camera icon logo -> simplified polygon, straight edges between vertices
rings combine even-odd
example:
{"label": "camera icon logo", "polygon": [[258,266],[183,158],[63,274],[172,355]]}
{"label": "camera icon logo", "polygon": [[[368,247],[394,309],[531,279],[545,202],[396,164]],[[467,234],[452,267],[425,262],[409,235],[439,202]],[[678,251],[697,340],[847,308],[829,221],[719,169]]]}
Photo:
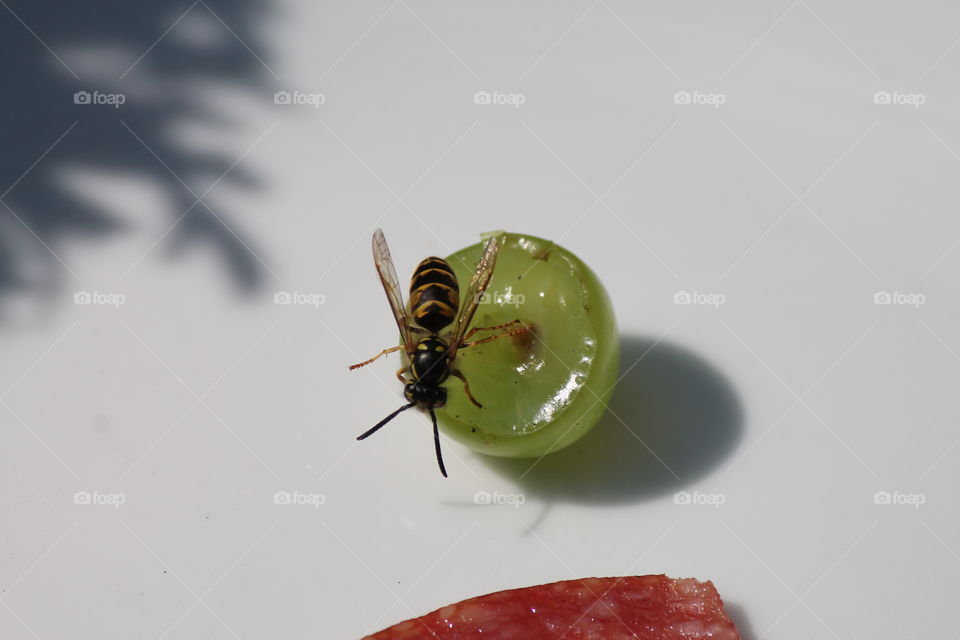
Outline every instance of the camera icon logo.
{"label": "camera icon logo", "polygon": [[82,305],[89,305],[92,301],[92,297],[90,293],[86,291],[79,291],[74,293],[73,299],[75,304]]}
{"label": "camera icon logo", "polygon": [[288,505],[292,503],[292,497],[290,492],[281,490],[274,493],[273,496],[273,503],[280,505]]}
{"label": "camera icon logo", "polygon": [[881,305],[888,305],[892,303],[892,296],[890,292],[886,291],[878,291],[874,293],[873,298],[874,304]]}
{"label": "camera icon logo", "polygon": [[674,294],[673,298],[674,304],[685,305],[691,304],[692,298],[691,294],[686,291],[679,291]]}
{"label": "camera icon logo", "polygon": [[487,505],[492,503],[492,497],[490,493],[483,490],[481,490],[474,493],[473,500],[475,504],[482,505]]}
{"label": "camera icon logo", "polygon": [[91,493],[87,491],[79,491],[73,494],[73,503],[80,505],[87,505],[91,504],[92,498]]}
{"label": "camera icon logo", "polygon": [[90,104],[92,96],[91,96],[90,92],[83,90],[74,93],[73,98],[74,104],[83,105]]}
{"label": "camera icon logo", "polygon": [[874,493],[873,500],[875,504],[880,505],[889,505],[892,501],[892,497],[890,492],[884,491],[879,491]]}
{"label": "camera icon logo", "polygon": [[279,291],[274,294],[274,303],[281,305],[287,305],[291,304],[292,300],[291,294],[287,291]]}
{"label": "camera icon logo", "polygon": [[490,92],[486,91],[479,91],[474,93],[473,99],[475,104],[482,105],[488,105],[492,103],[492,97]]}
{"label": "camera icon logo", "polygon": [[680,505],[688,505],[692,503],[692,496],[690,492],[686,491],[681,491],[674,494],[674,503]]}
{"label": "camera icon logo", "polygon": [[292,100],[292,96],[290,92],[282,90],[274,93],[273,99],[275,104],[280,105],[287,105],[291,104]]}
{"label": "camera icon logo", "polygon": [[873,94],[873,100],[875,104],[882,105],[888,105],[892,103],[892,96],[890,92],[886,91],[878,91]]}
{"label": "camera icon logo", "polygon": [[690,92],[686,91],[678,91],[673,94],[673,100],[675,104],[682,105],[687,105],[691,104],[692,100],[692,96]]}

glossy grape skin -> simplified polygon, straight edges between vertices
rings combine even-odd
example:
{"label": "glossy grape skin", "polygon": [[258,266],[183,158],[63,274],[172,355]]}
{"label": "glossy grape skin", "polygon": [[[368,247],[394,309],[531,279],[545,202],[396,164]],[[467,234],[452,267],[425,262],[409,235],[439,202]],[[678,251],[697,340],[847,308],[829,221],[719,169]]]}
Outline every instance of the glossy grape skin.
{"label": "glossy grape skin", "polygon": [[[534,334],[504,338],[460,350],[453,365],[467,376],[472,393],[485,407],[477,408],[466,398],[460,381],[453,377],[447,379],[448,402],[437,414],[444,433],[480,453],[506,457],[536,457],[567,447],[588,432],[603,415],[615,384],[619,366],[619,342],[610,298],[594,272],[569,251],[546,240],[531,236],[497,232],[501,244],[494,275],[471,326],[490,326],[518,319],[534,327]],[[479,243],[448,256],[464,294],[484,244]],[[493,333],[481,331],[471,339],[479,339]]]}

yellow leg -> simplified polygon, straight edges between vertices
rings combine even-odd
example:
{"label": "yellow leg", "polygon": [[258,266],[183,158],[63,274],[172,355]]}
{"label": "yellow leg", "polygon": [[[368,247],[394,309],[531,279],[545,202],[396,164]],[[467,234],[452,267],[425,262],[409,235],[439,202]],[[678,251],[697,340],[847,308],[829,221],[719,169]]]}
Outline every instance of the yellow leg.
{"label": "yellow leg", "polygon": [[353,370],[371,363],[383,355],[396,351],[404,347],[400,346],[396,346],[382,351],[375,356],[367,360],[350,366],[349,369]]}
{"label": "yellow leg", "polygon": [[500,334],[473,341],[461,343],[460,348],[464,348],[481,344],[505,337],[526,333],[532,330],[532,327],[528,326],[525,326]]}
{"label": "yellow leg", "polygon": [[476,400],[470,391],[467,379],[460,371],[455,369],[451,369],[450,374],[460,379],[463,383],[464,387],[464,391],[468,398],[473,404],[479,408],[483,408],[483,405]]}
{"label": "yellow leg", "polygon": [[497,325],[486,327],[474,327],[467,331],[465,335],[464,334],[464,339],[468,339],[477,332],[482,331],[502,329],[515,324],[520,323],[520,319],[515,319],[515,320]]}

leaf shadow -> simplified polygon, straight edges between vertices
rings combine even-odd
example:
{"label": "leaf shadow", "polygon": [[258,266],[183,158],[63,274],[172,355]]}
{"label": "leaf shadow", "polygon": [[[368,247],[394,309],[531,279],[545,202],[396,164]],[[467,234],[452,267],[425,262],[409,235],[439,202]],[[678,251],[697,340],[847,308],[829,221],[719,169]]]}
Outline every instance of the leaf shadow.
{"label": "leaf shadow", "polygon": [[[139,225],[136,202],[123,203],[131,211],[110,210],[76,189],[69,172],[79,170],[111,177],[130,176],[153,186],[165,201],[163,218],[145,226],[144,249],[156,237],[156,251],[176,260],[187,247],[212,252],[239,293],[257,290],[263,281],[262,266],[249,248],[256,245],[226,207],[220,208],[214,193],[199,203],[196,197],[221,180],[246,190],[260,186],[257,176],[243,167],[232,152],[222,152],[209,145],[187,143],[184,129],[221,136],[237,130],[239,122],[222,103],[203,99],[205,90],[213,88],[236,91],[255,100],[272,95],[270,72],[253,51],[269,59],[260,29],[268,7],[266,0],[207,0],[197,3],[159,3],[142,0],[94,0],[51,7],[26,0],[8,0],[0,9],[4,37],[0,41],[0,83],[7,97],[0,106],[0,283],[0,303],[16,295],[43,302],[67,287],[82,284],[70,264],[78,251],[93,252],[97,243],[125,235]],[[123,96],[123,104],[93,103],[96,96]]]}

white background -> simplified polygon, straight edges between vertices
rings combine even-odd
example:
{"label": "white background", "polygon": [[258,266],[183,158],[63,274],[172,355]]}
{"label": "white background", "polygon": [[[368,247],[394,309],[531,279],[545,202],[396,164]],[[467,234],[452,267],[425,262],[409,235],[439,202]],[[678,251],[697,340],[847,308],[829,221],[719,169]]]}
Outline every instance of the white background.
{"label": "white background", "polygon": [[[62,263],[60,287],[43,301],[9,297],[0,337],[2,556],[0,560],[0,636],[7,638],[353,638],[468,596],[574,577],[657,573],[714,580],[745,638],[952,638],[960,544],[957,503],[960,352],[957,75],[960,8],[948,3],[645,3],[433,3],[277,3],[258,24],[262,44],[243,51],[268,80],[254,88],[205,84],[197,95],[236,123],[229,131],[189,121],[168,134],[187,149],[217,149],[260,183],[244,190],[209,175],[192,185],[246,245],[263,284],[241,294],[215,254],[201,245],[171,257],[167,230],[179,215],[149,178],[60,162],[55,144],[34,171],[57,168],[59,181],[127,226],[104,241],[69,240],[50,247]],[[625,373],[607,416],[585,442],[541,461],[490,461],[445,438],[449,480],[437,473],[428,420],[411,411],[362,444],[353,439],[401,402],[395,358],[350,374],[345,367],[389,345],[395,332],[369,257],[369,235],[379,225],[388,235],[402,280],[426,254],[444,255],[500,228],[554,239],[587,261],[605,283],[616,307]],[[183,5],[138,49],[114,51],[123,70],[148,53],[116,88],[150,85],[148,46],[170,26],[168,47],[188,33],[210,47],[235,38],[205,4]],[[99,83],[96,43],[56,51],[64,63]],[[86,125],[83,117],[35,116],[46,147],[76,119],[64,145]],[[121,307],[73,304],[76,291],[123,294]],[[323,105],[273,105],[274,90],[323,95]],[[321,294],[322,305],[274,305],[275,291]],[[273,504],[280,490],[323,495],[321,506]],[[77,491],[123,495],[121,506],[74,504]],[[477,490],[521,496],[522,506],[473,504]],[[474,104],[478,90],[522,95],[523,105]],[[679,291],[723,295],[722,306],[674,304]],[[879,291],[924,297],[920,305],[873,303]],[[152,140],[138,142],[118,125],[115,134],[150,161]],[[878,90],[915,100],[922,105],[874,103]],[[877,491],[924,504],[875,504]],[[702,99],[723,104],[676,104],[680,90]],[[722,505],[677,503],[681,491]],[[10,185],[33,161],[7,168]],[[26,55],[55,58],[36,42]],[[26,30],[3,13],[5,31]]]}

